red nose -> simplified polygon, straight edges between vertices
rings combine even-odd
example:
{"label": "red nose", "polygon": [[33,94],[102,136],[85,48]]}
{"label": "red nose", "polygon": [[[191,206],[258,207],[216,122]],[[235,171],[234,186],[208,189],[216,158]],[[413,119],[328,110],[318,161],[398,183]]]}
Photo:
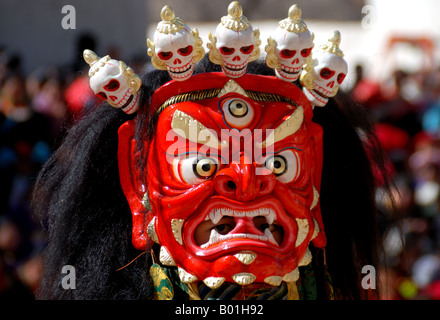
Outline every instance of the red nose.
{"label": "red nose", "polygon": [[232,60],[235,61],[241,61],[241,58],[239,56],[235,56],[235,58],[234,56]]}
{"label": "red nose", "polygon": [[268,172],[257,172],[254,164],[245,156],[240,156],[240,163],[231,163],[230,166],[219,171],[214,178],[214,187],[217,193],[231,199],[244,202],[250,201],[271,193],[275,187],[276,179],[273,174],[262,174]]}
{"label": "red nose", "polygon": [[332,81],[328,83],[327,86],[328,87],[333,88],[334,86],[334,81]]}
{"label": "red nose", "polygon": [[180,64],[183,62],[179,59],[175,59],[173,63],[176,64]]}

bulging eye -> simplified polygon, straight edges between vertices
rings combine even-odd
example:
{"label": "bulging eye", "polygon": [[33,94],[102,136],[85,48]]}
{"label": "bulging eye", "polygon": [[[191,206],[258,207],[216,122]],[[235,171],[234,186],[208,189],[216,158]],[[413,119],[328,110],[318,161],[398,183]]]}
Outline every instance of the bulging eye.
{"label": "bulging eye", "polygon": [[285,59],[289,59],[293,57],[296,53],[296,50],[292,50],[284,49],[285,50],[281,50],[280,53],[281,58]]}
{"label": "bulging eye", "polygon": [[323,68],[320,72],[320,76],[324,79],[326,80],[332,77],[335,73],[336,72],[328,68]]}
{"label": "bulging eye", "polygon": [[303,49],[301,52],[301,55],[306,58],[307,57],[311,54],[312,48],[305,48],[307,49]]}
{"label": "bulging eye", "polygon": [[173,169],[176,177],[181,181],[191,185],[199,184],[205,181],[215,175],[218,170],[219,166],[218,162],[215,158],[200,156],[192,156],[187,158],[181,159],[176,158],[173,164]]}
{"label": "bulging eye", "polygon": [[300,171],[300,165],[299,156],[297,152],[290,150],[286,150],[268,158],[265,163],[265,167],[273,173],[280,182],[285,183],[289,183],[296,180],[298,178]]}
{"label": "bulging eye", "polygon": [[344,73],[340,73],[337,77],[337,82],[340,84],[343,82],[346,76]]}
{"label": "bulging eye", "polygon": [[253,108],[245,100],[239,99],[233,98],[235,99],[229,99],[224,102],[222,106],[222,109],[226,123],[230,126],[236,128],[243,128],[247,126],[252,122],[254,115]]}
{"label": "bulging eye", "polygon": [[190,55],[193,51],[193,47],[191,45],[187,46],[188,47],[178,49],[178,53],[182,55],[182,56],[186,56]]}
{"label": "bulging eye", "polygon": [[104,89],[107,91],[116,91],[118,88],[119,90],[120,84],[118,80],[112,79],[104,86]]}
{"label": "bulging eye", "polygon": [[193,164],[193,173],[200,178],[205,179],[210,178],[217,170],[217,165],[212,159],[208,158],[204,158],[197,160],[197,162]]}
{"label": "bulging eye", "polygon": [[246,103],[243,102],[245,101],[239,100],[234,100],[229,104],[228,109],[230,113],[230,114],[237,118],[241,118],[246,116],[249,110],[249,109]]}
{"label": "bulging eye", "polygon": [[160,52],[157,54],[158,56],[161,60],[166,60],[164,61],[171,59],[173,55],[173,53],[171,52]]}
{"label": "bulging eye", "polygon": [[265,165],[267,169],[271,171],[274,175],[279,176],[283,174],[287,169],[287,164],[286,159],[282,156],[275,156],[273,157],[272,157],[267,160]]}
{"label": "bulging eye", "polygon": [[219,49],[221,53],[221,54],[226,55],[230,55],[234,53],[235,51],[235,49],[234,48],[224,47],[220,47],[220,49]]}
{"label": "bulging eye", "polygon": [[252,45],[249,46],[241,47],[240,50],[243,54],[251,54],[254,48],[254,46]]}

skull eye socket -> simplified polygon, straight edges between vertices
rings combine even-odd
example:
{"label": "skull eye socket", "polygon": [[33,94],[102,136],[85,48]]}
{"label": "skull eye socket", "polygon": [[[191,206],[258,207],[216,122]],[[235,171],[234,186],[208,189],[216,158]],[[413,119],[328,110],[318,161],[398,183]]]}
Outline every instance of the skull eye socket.
{"label": "skull eye socket", "polygon": [[218,50],[220,50],[221,54],[226,55],[230,55],[234,53],[235,51],[235,49],[233,48],[226,47],[222,47]]}
{"label": "skull eye socket", "polygon": [[249,46],[241,47],[240,50],[243,54],[251,54],[254,48],[254,46],[252,45]]}
{"label": "skull eye socket", "polygon": [[306,58],[307,57],[311,54],[312,48],[305,48],[307,49],[303,49],[301,52],[301,55]]}
{"label": "skull eye socket", "polygon": [[340,73],[337,77],[337,82],[340,84],[343,82],[346,76],[344,73]]}
{"label": "skull eye socket", "polygon": [[281,51],[280,50],[280,54],[281,58],[286,59],[292,58],[296,53],[296,50],[291,50],[285,49]]}
{"label": "skull eye socket", "polygon": [[104,86],[104,89],[107,91],[114,91],[118,89],[119,89],[120,85],[120,84],[117,80],[113,79],[108,82],[110,83],[106,83],[108,84]]}
{"label": "skull eye socket", "polygon": [[160,59],[163,60],[168,60],[172,58],[173,54],[172,52],[160,52],[157,54]]}
{"label": "skull eye socket", "polygon": [[178,53],[182,55],[182,56],[186,56],[190,55],[193,51],[193,47],[191,45],[187,46],[188,47],[178,49]]}
{"label": "skull eye socket", "polygon": [[320,72],[321,79],[322,78],[326,80],[332,77],[335,73],[336,72],[328,68],[323,68]]}
{"label": "skull eye socket", "polygon": [[103,92],[99,92],[98,91],[97,96],[102,99],[107,99],[107,95]]}

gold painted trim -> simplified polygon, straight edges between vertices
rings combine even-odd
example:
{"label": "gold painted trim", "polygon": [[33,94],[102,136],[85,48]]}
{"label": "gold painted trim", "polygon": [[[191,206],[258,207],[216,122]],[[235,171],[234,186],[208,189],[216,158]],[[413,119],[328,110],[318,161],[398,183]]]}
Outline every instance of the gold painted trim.
{"label": "gold painted trim", "polygon": [[282,140],[291,135],[297,132],[300,128],[303,122],[304,118],[304,111],[302,107],[303,106],[299,106],[288,118],[269,134],[269,135],[264,142],[255,144],[260,148],[265,148],[277,142]]}
{"label": "gold painted trim", "polygon": [[181,245],[183,245],[182,236],[182,228],[185,221],[183,220],[185,219],[172,219],[171,222],[171,227],[175,240]]}
{"label": "gold painted trim", "polygon": [[320,49],[326,52],[334,54],[342,58],[344,57],[344,53],[342,51],[339,47],[341,40],[341,35],[339,31],[335,30],[333,33],[332,37],[327,40],[329,41],[325,44],[320,46]]}
{"label": "gold painted trim", "polygon": [[229,80],[221,90],[217,97],[219,98],[229,93],[237,93],[243,95],[244,97],[248,97],[245,90],[241,87],[238,83],[231,79],[232,80]]}
{"label": "gold painted trim", "polygon": [[307,26],[303,20],[301,19],[302,13],[302,12],[298,5],[294,4],[289,8],[288,17],[284,19],[279,22],[279,25],[281,28],[290,32],[301,33],[307,31]]}

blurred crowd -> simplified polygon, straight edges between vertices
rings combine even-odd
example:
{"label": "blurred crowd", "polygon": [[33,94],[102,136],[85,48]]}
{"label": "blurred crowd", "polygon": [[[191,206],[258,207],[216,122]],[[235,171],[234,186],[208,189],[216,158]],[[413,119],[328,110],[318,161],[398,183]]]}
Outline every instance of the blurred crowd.
{"label": "blurred crowd", "polygon": [[[81,35],[75,49],[77,59],[63,66],[40,66],[27,75],[22,70],[23,62],[19,54],[7,54],[6,48],[0,48],[0,299],[9,298],[32,299],[41,279],[42,269],[42,253],[45,244],[38,219],[34,217],[30,203],[32,186],[41,167],[62,140],[67,128],[80,118],[84,111],[100,103],[89,87],[88,66],[82,58],[82,53],[85,48],[95,50],[96,42],[92,35]],[[133,57],[130,62],[136,73],[145,62],[140,57]],[[113,58],[120,59],[117,48],[108,48],[107,52]]]}
{"label": "blurred crowd", "polygon": [[395,70],[387,79],[379,83],[371,80],[364,76],[363,65],[357,65],[356,70],[356,82],[351,91],[353,98],[367,109],[375,121],[375,130],[383,149],[388,156],[391,163],[391,178],[394,185],[392,191],[395,204],[378,188],[377,201],[384,216],[382,220],[384,225],[383,232],[384,265],[380,282],[383,299],[399,300],[404,299],[440,299],[440,68],[424,68],[414,71]]}
{"label": "blurred crowd", "polygon": [[[370,112],[376,123],[376,132],[384,149],[392,162],[393,193],[396,201],[394,205],[378,189],[377,200],[383,210],[387,228],[383,228],[383,240],[385,266],[381,273],[380,285],[383,299],[440,299],[440,69],[419,70],[415,72],[396,70],[385,82],[374,82],[364,76],[362,64],[356,67],[356,81],[350,90],[353,98]],[[5,50],[0,50],[0,298],[32,299],[41,279],[42,269],[41,255],[45,245],[39,224],[33,216],[29,201],[33,183],[39,170],[60,142],[67,128],[80,117],[83,111],[97,104],[96,98],[88,86],[87,66],[80,56],[84,48],[96,49],[93,37],[85,36],[78,40],[76,51],[78,59],[69,65],[41,67],[26,75],[22,72],[20,55],[8,55]],[[138,74],[146,60],[132,58],[129,64]],[[108,53],[115,59],[120,59],[117,49],[109,49]],[[394,215],[393,207],[399,215]]]}

